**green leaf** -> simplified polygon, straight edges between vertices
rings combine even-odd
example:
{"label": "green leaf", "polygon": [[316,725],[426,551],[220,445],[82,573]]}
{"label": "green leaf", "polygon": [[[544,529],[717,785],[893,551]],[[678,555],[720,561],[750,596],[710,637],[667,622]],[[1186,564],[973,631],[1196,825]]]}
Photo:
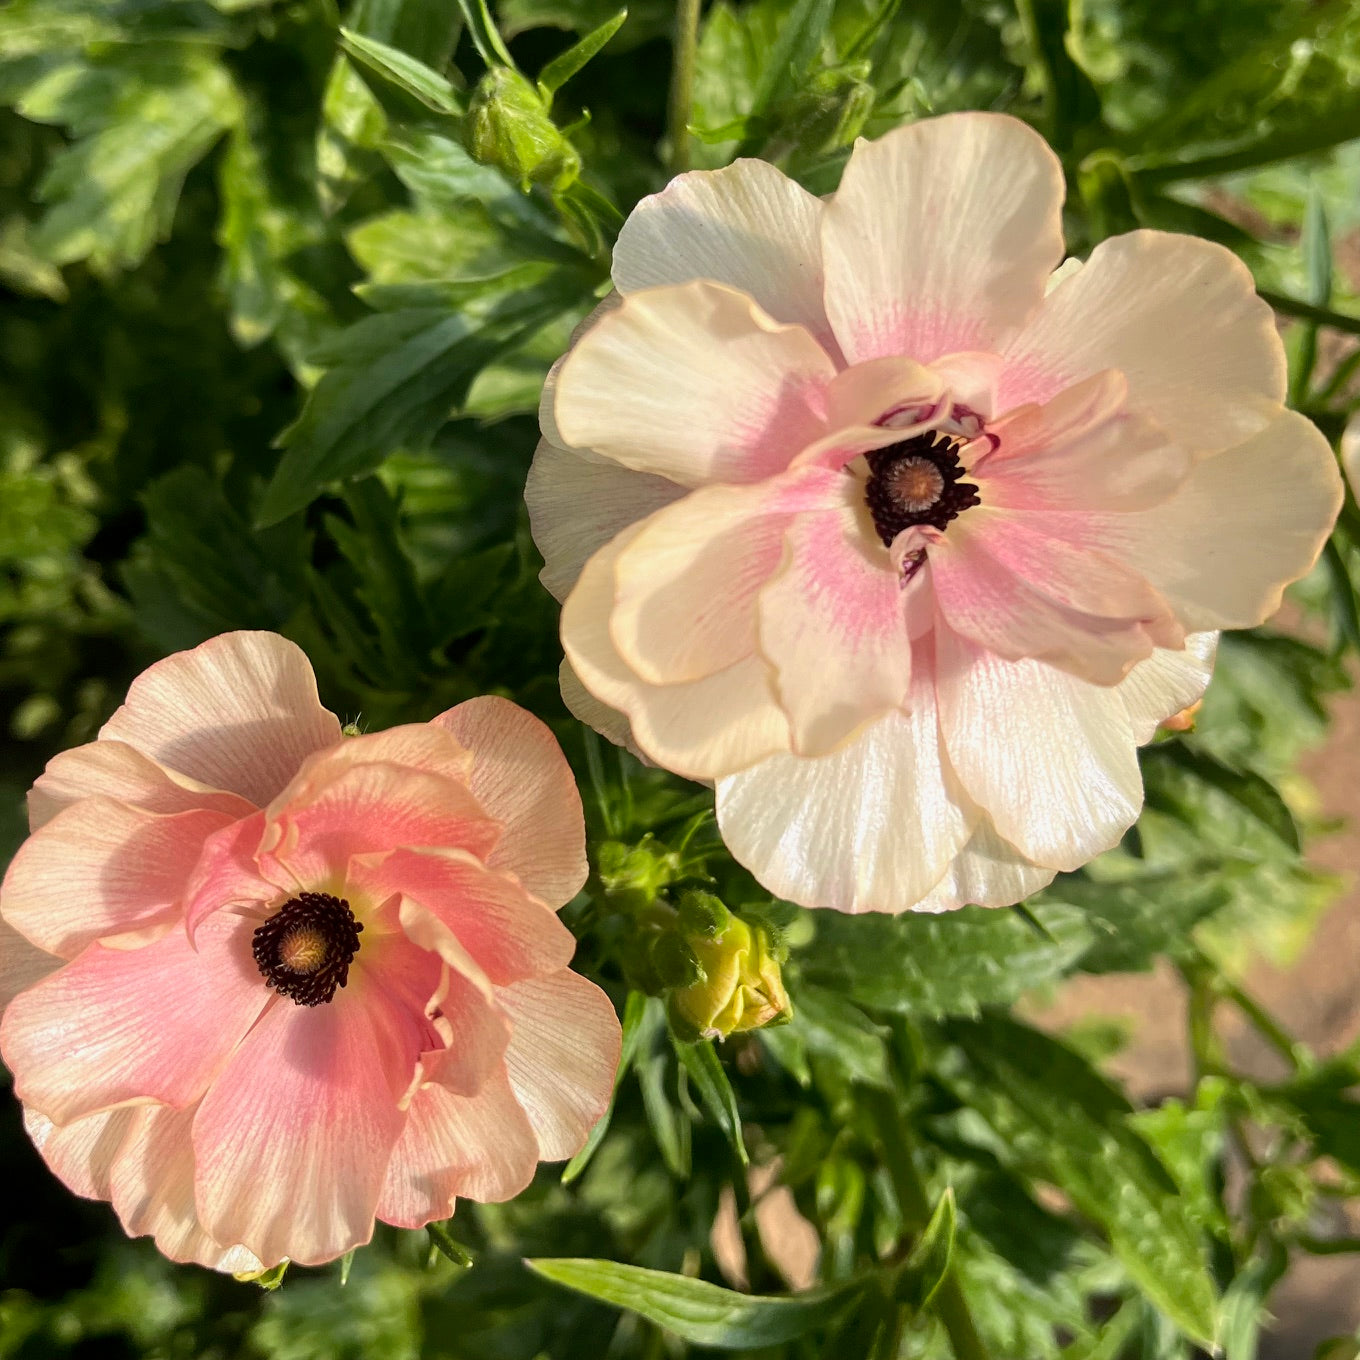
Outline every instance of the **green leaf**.
{"label": "green leaf", "polygon": [[412,56],[373,38],[341,28],[341,43],[345,51],[366,70],[412,97],[427,108],[450,117],[460,117],[467,109],[462,96],[448,80]]}
{"label": "green leaf", "polygon": [[835,991],[804,983],[797,988],[792,1022],[783,1032],[804,1045],[809,1052],[837,1066],[851,1080],[867,1085],[885,1087],[890,1084],[885,1043],[888,1031],[874,1022],[849,1000]]}
{"label": "green leaf", "polygon": [[983,1115],[1023,1171],[1059,1186],[1081,1213],[1101,1227],[1128,1274],[1148,1296],[1190,1338],[1207,1346],[1216,1334],[1216,1298],[1200,1238],[1173,1181],[1150,1148],[1129,1123],[1131,1108],[1125,1098],[1070,1048],[1043,1033],[998,1014],[975,1021],[949,1021],[944,1031],[968,1057],[969,1070],[953,1083],[961,1098]]}
{"label": "green leaf", "polygon": [[726,1072],[711,1041],[688,1043],[672,1037],[672,1042],[681,1065],[694,1083],[707,1110],[722,1131],[739,1163],[743,1166],[750,1164],[742,1133],[742,1126],[735,1096]]}
{"label": "green leaf", "polygon": [[427,1223],[426,1228],[433,1247],[442,1255],[454,1264],[463,1267],[470,1267],[475,1263],[472,1255],[453,1235],[446,1221]]}
{"label": "green leaf", "polygon": [[801,976],[869,1008],[929,1016],[974,1014],[984,1005],[1009,1003],[1034,986],[1061,975],[1092,941],[1091,929],[1080,912],[1063,906],[1038,906],[1034,912],[1052,937],[1046,940],[1013,913],[968,907],[942,917],[920,914],[850,916],[819,912],[813,944],[795,954]]}
{"label": "green leaf", "polygon": [[601,1301],[636,1313],[690,1343],[731,1350],[775,1345],[804,1336],[836,1319],[863,1287],[862,1282],[782,1297],[741,1294],[701,1280],[604,1260],[538,1258],[525,1263],[546,1279]]}
{"label": "green leaf", "polygon": [[897,1273],[892,1285],[893,1295],[900,1303],[917,1313],[929,1307],[951,1268],[956,1228],[955,1196],[952,1187],[947,1187],[907,1258]]}
{"label": "green leaf", "polygon": [[516,69],[514,61],[506,46],[490,13],[485,0],[459,0],[471,36],[477,51],[488,68],[501,67]]}
{"label": "green leaf", "polygon": [[627,18],[628,10],[623,8],[543,67],[537,78],[537,86],[546,104],[551,104],[553,95],[597,55],[617,32]]}
{"label": "green leaf", "polygon": [[564,1185],[570,1184],[582,1175],[610,1126],[620,1085],[634,1061],[642,1033],[642,1023],[647,1010],[647,998],[642,992],[630,991],[625,1004],[622,1022],[622,1045],[619,1065],[615,1075],[610,1103],[605,1112],[592,1128],[585,1144],[564,1169],[561,1180]]}

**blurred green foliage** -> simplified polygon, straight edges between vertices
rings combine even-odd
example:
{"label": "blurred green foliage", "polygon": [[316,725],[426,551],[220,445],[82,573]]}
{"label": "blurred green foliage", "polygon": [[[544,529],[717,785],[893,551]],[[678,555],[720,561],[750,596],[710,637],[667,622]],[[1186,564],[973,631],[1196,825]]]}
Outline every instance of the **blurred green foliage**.
{"label": "blurred green foliage", "polygon": [[[329,706],[365,728],[427,717],[476,692],[505,692],[552,722],[581,776],[598,873],[567,915],[581,942],[577,965],[610,987],[625,1014],[626,1050],[613,1110],[582,1155],[507,1206],[462,1206],[444,1236],[387,1231],[343,1266],[288,1274],[273,1291],[166,1264],[144,1243],[124,1242],[107,1208],[72,1200],[43,1169],[4,1105],[8,1219],[0,1237],[0,1357],[625,1359],[715,1345],[763,1356],[949,1356],[965,1304],[987,1353],[1036,1360],[1186,1360],[1218,1336],[1231,1360],[1248,1360],[1290,1252],[1340,1250],[1329,1207],[1360,1189],[1360,1054],[1317,1063],[1231,981],[1240,939],[1313,919],[1334,887],[1301,853],[1317,814],[1292,766],[1326,731],[1326,706],[1360,641],[1360,512],[1351,501],[1322,566],[1296,593],[1302,637],[1267,631],[1227,638],[1197,727],[1145,752],[1148,810],[1121,847],[1016,911],[868,920],[811,914],[770,900],[721,848],[708,793],[608,749],[566,717],[556,690],[555,607],[540,586],[521,502],[543,374],[607,286],[609,245],[624,214],[680,161],[711,168],[742,154],[771,158],[818,193],[833,189],[853,138],[954,108],[1004,108],[1038,125],[1064,160],[1072,250],[1138,225],[1197,232],[1236,248],[1290,323],[1293,400],[1335,438],[1356,405],[1360,295],[1360,8],[1344,0],[715,0],[702,9],[689,129],[666,128],[674,5],[656,1],[500,0],[9,0],[0,20],[0,854],[21,837],[21,794],[51,753],[91,736],[138,669],[227,628],[276,628],[307,648]],[[639,972],[636,940],[695,890],[715,895],[785,950],[792,1023],[713,1046],[677,1042]],[[1045,1036],[1006,1011],[1024,993],[1072,974],[1147,969],[1161,958],[1186,979],[1199,1078],[1190,1099],[1135,1113],[1096,1068],[1103,1042]],[[820,1240],[823,1293],[791,1302],[752,1217],[746,1162],[773,1164]],[[1214,1035],[1215,1009],[1239,1009],[1276,1049],[1283,1076],[1271,1085],[1232,1071]],[[721,1200],[735,1204],[750,1296],[726,1293],[709,1233]],[[598,1258],[532,1273],[523,1258]]]}

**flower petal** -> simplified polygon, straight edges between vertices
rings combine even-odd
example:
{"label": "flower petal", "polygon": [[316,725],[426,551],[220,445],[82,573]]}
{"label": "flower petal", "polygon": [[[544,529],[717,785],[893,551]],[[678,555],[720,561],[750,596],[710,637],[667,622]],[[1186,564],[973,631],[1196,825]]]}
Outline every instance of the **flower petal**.
{"label": "flower petal", "polygon": [[716,482],[753,482],[784,470],[801,448],[824,433],[823,392],[835,373],[833,362],[805,329],[775,322],[741,293],[706,281],[634,293],[586,334],[567,357],[558,376],[555,411],[559,435],[568,445],[590,449],[638,471],[659,475],[687,487]]}
{"label": "flower petal", "polygon": [[1253,436],[1276,413],[1285,399],[1286,362],[1271,310],[1256,294],[1249,270],[1230,250],[1199,238],[1151,231],[1137,231],[1100,242],[1082,268],[1072,273],[1046,297],[1034,319],[1004,352],[1005,365],[998,387],[998,410],[1048,400],[1063,389],[1103,369],[1120,369],[1129,383],[1128,410],[1156,421],[1179,444],[1200,452],[1220,449]]}
{"label": "flower petal", "polygon": [[205,810],[166,814],[147,813],[99,795],[68,806],[20,846],[0,888],[0,910],[9,923],[42,949],[69,959],[94,940],[168,924],[178,918],[188,881],[209,836],[233,822],[229,813]]}
{"label": "flower petal", "polygon": [[58,754],[52,759],[27,795],[31,830],[37,830],[65,808],[86,797],[104,796],[149,813],[177,813],[201,809],[223,812],[239,818],[251,815],[255,806],[237,795],[216,790],[165,768],[122,741],[100,740]]}
{"label": "flower petal", "polygon": [[85,1198],[110,1199],[112,1171],[136,1112],[132,1107],[103,1111],[61,1126],[29,1107],[24,1110],[23,1119],[25,1130],[52,1172],[74,1193]]}
{"label": "flower petal", "polygon": [[970,838],[950,863],[944,876],[914,910],[925,912],[944,912],[968,905],[992,907],[1008,906],[1023,900],[1048,884],[1056,875],[1056,870],[1032,863],[1013,846],[998,835],[988,816],[984,813],[979,819]]}
{"label": "flower petal", "polygon": [[246,908],[243,914],[262,915],[268,905],[291,895],[293,885],[289,874],[279,873],[277,883],[262,876],[256,858],[266,833],[266,814],[262,811],[228,826],[208,837],[195,867],[185,887],[184,904],[184,926],[192,941],[202,920],[218,911],[230,907]]}
{"label": "flower petal", "polygon": [[1179,492],[1164,504],[1142,512],[1092,516],[1092,530],[1104,536],[1109,552],[1143,572],[1174,607],[1187,628],[1198,631],[1256,626],[1278,609],[1285,586],[1307,574],[1323,548],[1342,504],[1343,484],[1330,445],[1311,422],[1293,411],[1283,411],[1250,440],[1197,462]]}
{"label": "flower petal", "polygon": [[996,350],[1041,301],[1047,277],[1062,258],[1061,208],[1065,187],[1060,162],[1040,136],[1013,117],[970,111],[929,119],[896,130],[873,142],[857,141],[839,187],[825,211],[822,230],[827,312],[847,359],[851,362],[902,354],[923,363],[954,351]]}
{"label": "flower petal", "polygon": [[486,856],[488,866],[513,873],[527,890],[555,909],[574,898],[584,884],[588,871],[585,850],[584,816],[574,776],[555,738],[545,724],[510,701],[491,695],[466,701],[431,720],[452,733],[473,758],[467,784],[480,805],[502,828],[499,840]]}
{"label": "flower petal", "polygon": [[684,495],[686,489],[664,478],[626,468],[616,462],[560,448],[546,440],[540,441],[529,472],[525,492],[533,537],[545,563],[539,580],[560,601],[566,598],[589,557],[624,529]]}
{"label": "flower petal", "polygon": [[165,658],[134,679],[125,702],[102,728],[99,738],[126,742],[154,760],[209,786],[239,795],[262,807],[283,788],[309,754],[341,740],[338,719],[319,704],[314,676],[306,656],[294,643],[268,632],[235,632],[217,636],[191,650]]}
{"label": "flower petal", "polygon": [[1203,696],[1212,674],[1219,635],[1216,631],[1189,634],[1184,651],[1158,649],[1146,660],[1136,664],[1115,690],[1125,703],[1135,743],[1146,744],[1165,720],[1195,703]]}
{"label": "flower petal", "polygon": [[753,655],[713,675],[688,684],[653,686],[640,679],[619,656],[608,628],[615,598],[615,563],[640,531],[640,525],[623,533],[591,559],[563,609],[561,623],[563,645],[574,673],[598,700],[628,714],[634,739],[645,755],[669,769],[692,778],[709,778],[750,765],[775,751],[787,749],[788,723],[775,701],[763,661]]}
{"label": "flower petal", "polygon": [[631,738],[631,729],[627,715],[595,698],[584,686],[565,657],[559,667],[559,685],[564,704],[573,717],[590,727],[618,746],[626,746],[636,754],[641,755]]}
{"label": "flower petal", "polygon": [[38,948],[5,921],[0,918],[0,1013],[20,993],[61,967],[63,959]]}
{"label": "flower petal", "polygon": [[1142,785],[1133,736],[1124,703],[1116,690],[1092,685],[1036,660],[1007,661],[944,625],[936,629],[939,668],[936,682],[942,731],[950,762],[970,797],[982,808],[1001,837],[1028,859],[1052,869],[1073,870],[1116,843],[1138,816],[1142,803]]}
{"label": "flower petal", "polygon": [[535,1133],[541,1159],[551,1161],[573,1157],[608,1106],[621,1050],[621,1028],[612,1003],[598,986],[573,972],[565,970],[550,976],[521,981],[498,991],[498,999],[514,1025],[506,1055],[506,1067],[516,1100],[522,1106]]}
{"label": "flower petal", "polygon": [[60,1124],[119,1105],[151,1100],[181,1108],[195,1102],[226,1064],[236,1046],[270,998],[251,955],[252,921],[221,915],[204,922],[195,947],[177,930],[137,949],[121,950],[94,943],[72,962],[12,1000],[0,1025],[0,1043],[19,1098]]}
{"label": "flower petal", "polygon": [[803,905],[852,912],[909,910],[928,894],[971,835],[979,813],[960,793],[944,759],[933,692],[933,661],[928,641],[915,656],[909,711],[886,714],[833,754],[812,758],[781,754],[717,783],[717,813],[720,830],[732,854],[772,893]]}
{"label": "flower petal", "polygon": [[612,274],[616,286],[624,295],[657,286],[709,279],[747,294],[776,321],[801,325],[826,346],[835,344],[824,309],[820,235],[822,202],[766,161],[741,158],[723,169],[680,174],[661,192],[640,200],[621,230],[613,252]]}

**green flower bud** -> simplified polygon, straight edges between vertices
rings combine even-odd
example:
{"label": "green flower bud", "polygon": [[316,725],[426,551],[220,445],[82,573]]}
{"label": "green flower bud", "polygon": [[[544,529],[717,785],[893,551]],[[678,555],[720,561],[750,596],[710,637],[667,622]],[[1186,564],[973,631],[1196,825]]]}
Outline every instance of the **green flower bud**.
{"label": "green flower bud", "polygon": [[578,178],[581,166],[579,154],[555,125],[537,88],[518,72],[505,67],[493,67],[479,81],[469,107],[466,125],[466,145],[476,161],[499,168],[527,190],[532,182],[544,182],[560,190]]}
{"label": "green flower bud", "polygon": [[668,993],[667,1004],[672,1027],[682,1039],[721,1038],[791,1019],[791,1007],[781,979],[779,949],[765,928],[735,916],[712,894],[693,892],[685,894],[678,909],[678,931],[702,974],[689,985],[675,987]]}

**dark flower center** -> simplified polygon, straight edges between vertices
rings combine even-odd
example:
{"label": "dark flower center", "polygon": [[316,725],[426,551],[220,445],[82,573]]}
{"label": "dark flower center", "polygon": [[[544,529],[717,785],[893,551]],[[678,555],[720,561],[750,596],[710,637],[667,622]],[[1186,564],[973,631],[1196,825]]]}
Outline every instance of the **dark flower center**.
{"label": "dark flower center", "polygon": [[252,952],[266,985],[300,1005],[312,1006],[331,1001],[337,988],[346,986],[349,967],[359,948],[359,935],[362,929],[346,901],[324,893],[303,892],[288,901],[253,933]]}
{"label": "dark flower center", "polygon": [[962,441],[936,432],[926,432],[891,446],[869,452],[866,457],[870,471],[864,496],[882,543],[890,547],[896,536],[909,527],[926,524],[941,530],[963,510],[979,503],[978,486],[960,480],[964,473],[957,456]]}

